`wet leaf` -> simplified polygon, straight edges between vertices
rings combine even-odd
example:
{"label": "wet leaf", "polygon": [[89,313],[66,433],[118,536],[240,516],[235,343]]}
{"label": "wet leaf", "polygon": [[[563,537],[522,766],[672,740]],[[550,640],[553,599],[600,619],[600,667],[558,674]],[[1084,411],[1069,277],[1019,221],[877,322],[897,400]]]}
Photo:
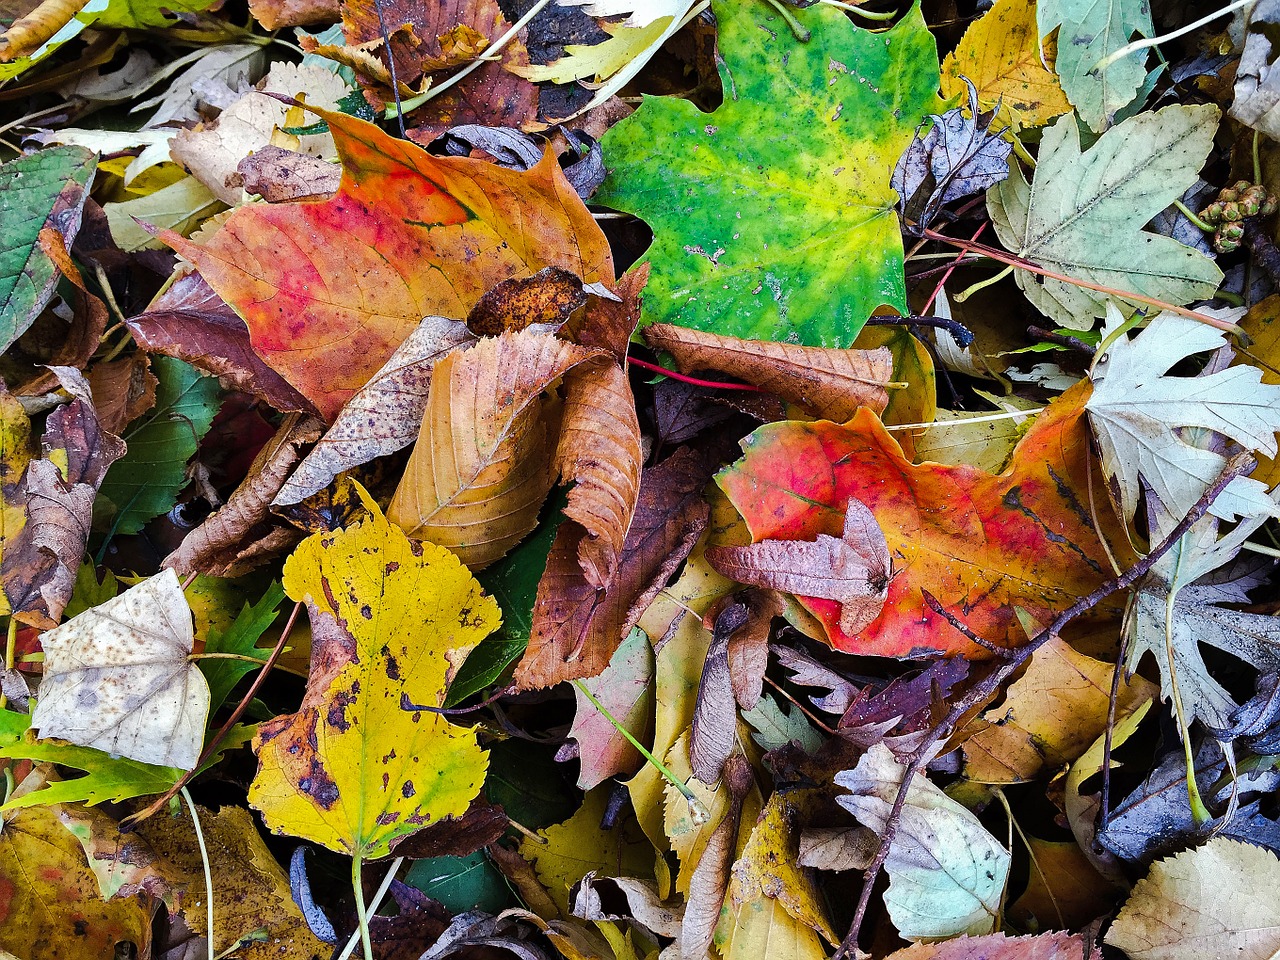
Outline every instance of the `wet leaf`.
{"label": "wet leaf", "polygon": [[612,262],[602,234],[550,155],[527,174],[468,159],[435,157],[356,118],[320,111],[331,130],[343,161],[344,178],[337,194],[327,201],[239,208],[208,243],[200,247],[172,235],[165,236],[182,255],[195,263],[211,286],[246,319],[254,350],[330,419],[372,377],[425,316],[463,317],[493,284],[553,264],[592,282],[612,280]]}
{"label": "wet leaf", "polygon": [[370,517],[338,532],[314,535],[302,543],[286,563],[283,584],[290,598],[308,603],[314,639],[311,675],[301,711],[263,723],[253,744],[260,763],[248,797],[274,832],[300,836],[353,856],[375,858],[387,855],[398,841],[430,823],[463,814],[481,787],[488,758],[469,729],[455,726],[429,708],[442,706],[448,679],[469,650],[499,624],[500,612],[453,554],[428,542],[418,549],[377,511]]}
{"label": "wet leaf", "polygon": [[[684,100],[650,98],[634,115],[613,126],[602,142],[610,173],[594,200],[648,220],[656,236],[646,258],[655,268],[645,296],[643,323],[664,322],[742,337],[846,348],[876,306],[886,304],[906,313],[899,229],[891,214],[894,196],[888,184],[892,165],[934,99],[938,78],[933,41],[916,9],[885,35],[856,29],[842,12],[820,5],[794,13],[813,35],[802,44],[771,6],[717,4],[724,103],[709,116]],[[809,188],[820,169],[825,187],[819,194]],[[820,265],[839,261],[844,268],[833,273]],[[786,60],[785,73],[769,65]]]}

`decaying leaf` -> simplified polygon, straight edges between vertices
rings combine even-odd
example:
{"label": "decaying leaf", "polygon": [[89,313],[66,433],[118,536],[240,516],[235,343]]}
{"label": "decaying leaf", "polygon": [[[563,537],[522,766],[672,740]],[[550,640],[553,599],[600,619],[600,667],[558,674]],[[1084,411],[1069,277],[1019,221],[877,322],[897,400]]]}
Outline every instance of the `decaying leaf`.
{"label": "decaying leaf", "polygon": [[890,954],[886,960],[1092,960],[1096,955],[1092,946],[1084,936],[1062,932],[1056,932],[1030,936],[1012,937],[1001,933],[978,937],[962,936],[940,944],[921,943]]}
{"label": "decaying leaf", "polygon": [[453,725],[432,709],[442,705],[448,680],[469,650],[500,623],[500,611],[451,552],[428,542],[417,548],[375,508],[372,516],[341,531],[314,535],[302,543],[286,563],[283,583],[290,597],[307,603],[313,630],[312,670],[301,710],[263,723],[253,743],[260,763],[248,797],[274,831],[304,837],[359,858],[387,856],[396,842],[428,824],[464,813],[481,786],[488,760],[471,730]]}
{"label": "decaying leaf", "polygon": [[1105,937],[1107,943],[1124,950],[1134,960],[1189,960],[1194,957],[1229,956],[1243,960],[1269,960],[1280,947],[1280,913],[1271,892],[1280,880],[1280,862],[1274,853],[1255,846],[1218,837],[1197,848],[1155,863],[1149,875],[1139,882]]}
{"label": "decaying leaf", "polygon": [[194,767],[202,747],[210,692],[198,668],[189,659],[194,641],[191,611],[173,570],[166,570],[41,636],[47,660],[31,725],[44,737],[58,737],[143,762],[188,770]]}
{"label": "decaying leaf", "polygon": [[[945,938],[963,934],[978,935],[991,932],[1000,913],[1001,903],[1010,865],[1010,854],[984,828],[978,818],[921,776],[911,782],[896,835],[884,865],[891,881],[884,900],[899,934],[908,939]],[[905,771],[886,746],[874,744],[855,769],[837,774],[834,781],[852,792],[836,799],[876,833],[882,833]]]}
{"label": "decaying leaf", "polygon": [[244,318],[255,350],[330,419],[379,369],[425,316],[461,317],[497,282],[554,264],[590,282],[613,280],[611,258],[602,234],[551,156],[525,174],[471,159],[435,157],[356,118],[318,110],[329,125],[343,163],[343,179],[337,195],[323,202],[240,207],[203,247],[171,234],[165,237]]}
{"label": "decaying leaf", "polygon": [[708,561],[722,574],[749,585],[838,602],[840,610],[839,629],[847,636],[855,636],[879,617],[887,597],[891,563],[888,546],[874,515],[862,502],[851,498],[846,508],[842,536],[838,538],[819,533],[816,540],[759,540],[750,546],[734,547],[712,547],[707,552]]}
{"label": "decaying leaf", "polygon": [[[615,652],[608,667],[596,677],[585,679],[584,684],[593,696],[603,704],[613,718],[643,742],[650,724],[652,709],[652,693],[650,687],[654,670],[653,650],[644,631],[634,630]],[[569,737],[577,741],[580,770],[577,783],[580,789],[589,790],[613,775],[633,773],[642,761],[639,753],[616,729],[611,721],[579,690],[575,689],[576,711]]]}

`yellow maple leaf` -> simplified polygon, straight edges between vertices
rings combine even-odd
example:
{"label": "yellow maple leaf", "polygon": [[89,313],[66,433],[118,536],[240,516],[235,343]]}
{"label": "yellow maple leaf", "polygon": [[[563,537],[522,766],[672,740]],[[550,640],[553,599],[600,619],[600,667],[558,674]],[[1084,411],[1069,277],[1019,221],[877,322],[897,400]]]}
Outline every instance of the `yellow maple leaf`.
{"label": "yellow maple leaf", "polygon": [[1056,42],[1046,41],[1042,55],[1038,34],[1035,4],[1019,0],[999,0],[996,4],[967,30],[954,52],[948,55],[942,64],[941,85],[944,95],[949,98],[968,93],[963,78],[968,78],[976,87],[981,106],[988,111],[1000,103],[1000,118],[1017,130],[1024,126],[1039,126],[1072,109],[1052,68],[1056,53]]}
{"label": "yellow maple leaf", "polygon": [[442,706],[448,683],[467,653],[501,623],[500,608],[449,550],[427,542],[416,546],[367,499],[372,516],[341,531],[313,535],[300,545],[286,563],[282,582],[290,598],[308,603],[314,640],[311,675],[300,711],[263,724],[253,744],[260,764],[248,798],[275,832],[302,837],[362,859],[387,856],[396,842],[430,823],[463,813],[482,787],[488,763],[472,729],[454,725],[428,709]]}

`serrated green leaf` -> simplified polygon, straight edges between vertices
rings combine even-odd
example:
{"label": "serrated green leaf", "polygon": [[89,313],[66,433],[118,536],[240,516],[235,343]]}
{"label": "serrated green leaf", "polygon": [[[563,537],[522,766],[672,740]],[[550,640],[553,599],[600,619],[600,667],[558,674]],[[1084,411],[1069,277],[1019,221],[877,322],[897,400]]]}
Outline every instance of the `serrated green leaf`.
{"label": "serrated green leaf", "polygon": [[1127,55],[1101,71],[1094,68],[1104,59],[1128,43],[1131,38],[1146,38],[1154,34],[1149,0],[1038,0],[1036,7],[1038,31],[1042,38],[1059,28],[1055,68],[1063,90],[1081,118],[1094,130],[1105,129],[1119,110],[1132,102],[1147,79],[1146,49]]}
{"label": "serrated green leaf", "polygon": [[939,70],[935,44],[917,7],[888,32],[874,33],[854,27],[841,11],[819,4],[793,14],[812,34],[803,44],[770,4],[716,2],[724,104],[708,115],[681,98],[647,98],[636,113],[615,125],[601,141],[609,173],[595,201],[646,219],[656,238],[645,258],[655,266],[644,296],[642,323],[662,321],[741,337],[847,348],[872,311],[883,303],[906,313],[901,238],[889,181],[894,164],[923,117],[936,107]]}
{"label": "serrated green leaf", "polygon": [[[1092,147],[1082,153],[1076,120],[1069,114],[1045,131],[1033,179],[1029,185],[1016,163],[1009,178],[987,192],[988,209],[1000,240],[1009,251],[1065,276],[1178,305],[1213,295],[1223,275],[1211,259],[1171,238],[1144,231],[1143,226],[1193,184],[1212,145],[1220,114],[1216,107],[1174,105],[1129,119],[1107,131]],[[1019,286],[1036,307],[1062,327],[1089,330],[1113,297],[1069,283],[1019,270],[1013,273]],[[1121,300],[1130,314],[1138,304]]]}
{"label": "serrated green leaf", "polygon": [[171,357],[157,356],[152,359],[152,370],[159,380],[155,407],[128,426],[123,437],[128,447],[126,455],[112,465],[103,480],[95,510],[104,502],[111,506],[108,523],[119,534],[136,534],[149,519],[171,510],[178,494],[187,483],[186,466],[211,424],[219,406],[217,379],[202,376],[190,365]]}
{"label": "serrated green leaf", "polygon": [[[246,603],[227,630],[212,627],[206,640],[205,653],[233,654],[260,660],[268,656],[269,650],[256,645],[262,635],[277,619],[279,606],[286,594],[279,582],[273,582],[256,605]],[[250,661],[227,658],[199,659],[198,665],[210,688],[210,714],[219,708],[242,677],[259,668],[259,664]]]}
{"label": "serrated green leaf", "polygon": [[52,259],[39,247],[38,238],[41,228],[55,225],[68,247],[78,232],[88,184],[96,168],[96,156],[81,147],[49,148],[0,166],[0,350],[7,350],[31,325],[52,296],[60,275]]}
{"label": "serrated green leaf", "polygon": [[770,751],[795,741],[807,752],[815,752],[822,744],[824,740],[798,707],[793,706],[785,713],[780,705],[771,695],[763,695],[752,710],[742,712],[742,717],[753,728],[752,738],[763,750]]}
{"label": "serrated green leaf", "polygon": [[111,755],[102,751],[54,739],[37,739],[29,729],[30,717],[10,711],[0,712],[0,758],[45,761],[85,771],[86,775],[80,778],[53,782],[47,787],[6,803],[0,809],[0,813],[27,806],[67,802],[83,802],[91,805],[166,792],[185,772],[177,768],[158,766]]}

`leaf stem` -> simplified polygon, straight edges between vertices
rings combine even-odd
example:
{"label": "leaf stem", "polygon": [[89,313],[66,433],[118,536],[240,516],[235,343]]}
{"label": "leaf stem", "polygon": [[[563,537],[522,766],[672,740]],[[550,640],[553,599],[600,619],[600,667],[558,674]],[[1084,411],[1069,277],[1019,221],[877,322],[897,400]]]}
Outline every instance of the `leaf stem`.
{"label": "leaf stem", "polygon": [[1236,324],[1147,296],[1097,284],[1064,275],[1047,269],[1022,258],[982,244],[950,237],[926,227],[922,233],[931,239],[949,244],[968,251],[980,253],[990,258],[1022,270],[1082,288],[1124,299],[1190,318],[1235,335],[1243,333]]}
{"label": "leaf stem", "polygon": [[206,935],[209,960],[215,960],[214,930],[215,926],[214,896],[210,862],[197,809],[186,787],[182,786],[180,792],[187,805],[192,821],[195,835],[203,866],[206,889],[206,916],[207,928]]}
{"label": "leaf stem", "polygon": [[964,290],[953,296],[952,301],[960,304],[968,300],[973,294],[998,283],[1013,273],[1014,267],[1007,264],[1004,269],[989,277],[972,284]]}
{"label": "leaf stem", "polygon": [[1185,205],[1180,199],[1175,199],[1172,204],[1176,209],[1198,229],[1207,233],[1214,233],[1215,227],[1202,219]]}
{"label": "leaf stem", "polygon": [[797,39],[803,43],[807,43],[811,38],[811,32],[799,22],[781,0],[768,0],[769,4],[773,6],[789,26]]}
{"label": "leaf stem", "polygon": [[[368,912],[373,913],[377,911],[403,863],[406,857],[396,857],[393,861],[368,906]],[[359,941],[362,930],[359,929],[353,932],[342,952],[334,960],[346,960],[354,951],[356,943]],[[363,929],[367,932],[367,926]]]}
{"label": "leaf stem", "polygon": [[837,8],[869,20],[878,21],[887,21],[898,15],[896,11],[873,12],[865,10],[858,6],[836,0],[818,0],[820,3]]}
{"label": "leaf stem", "polygon": [[1224,7],[1212,13],[1167,34],[1131,42],[1119,48],[1108,56],[1098,61],[1088,72],[1094,74],[1105,70],[1111,65],[1132,53],[1147,49],[1177,38],[1193,31],[1252,2],[1252,0],[1234,0]]}
{"label": "leaf stem", "polygon": [[702,380],[688,376],[652,363],[628,357],[628,363],[648,371],[660,374],[687,384],[714,389],[735,390],[747,392],[765,392],[759,387],[752,385]]}
{"label": "leaf stem", "polygon": [[264,667],[268,661],[264,659],[234,653],[224,652],[215,652],[209,653],[190,654],[187,658],[190,661],[197,661],[211,659],[232,659],[256,664]]}
{"label": "leaf stem", "polygon": [[357,850],[352,860],[352,885],[357,915],[358,932],[362,943],[365,960],[373,960],[373,954],[368,922],[367,909],[362,884],[362,851]]}
{"label": "leaf stem", "polygon": [[625,728],[590,691],[582,680],[574,678],[573,683],[577,688],[632,746],[638,750],[648,763],[654,766],[665,779],[678,789],[688,803],[693,821],[698,825],[706,823],[710,816],[710,812],[691,790],[681,781]]}
{"label": "leaf stem", "polygon": [[[17,620],[12,614],[8,619],[4,666],[6,671],[13,670],[15,665]],[[0,690],[0,709],[4,709],[7,705],[7,696]]]}

